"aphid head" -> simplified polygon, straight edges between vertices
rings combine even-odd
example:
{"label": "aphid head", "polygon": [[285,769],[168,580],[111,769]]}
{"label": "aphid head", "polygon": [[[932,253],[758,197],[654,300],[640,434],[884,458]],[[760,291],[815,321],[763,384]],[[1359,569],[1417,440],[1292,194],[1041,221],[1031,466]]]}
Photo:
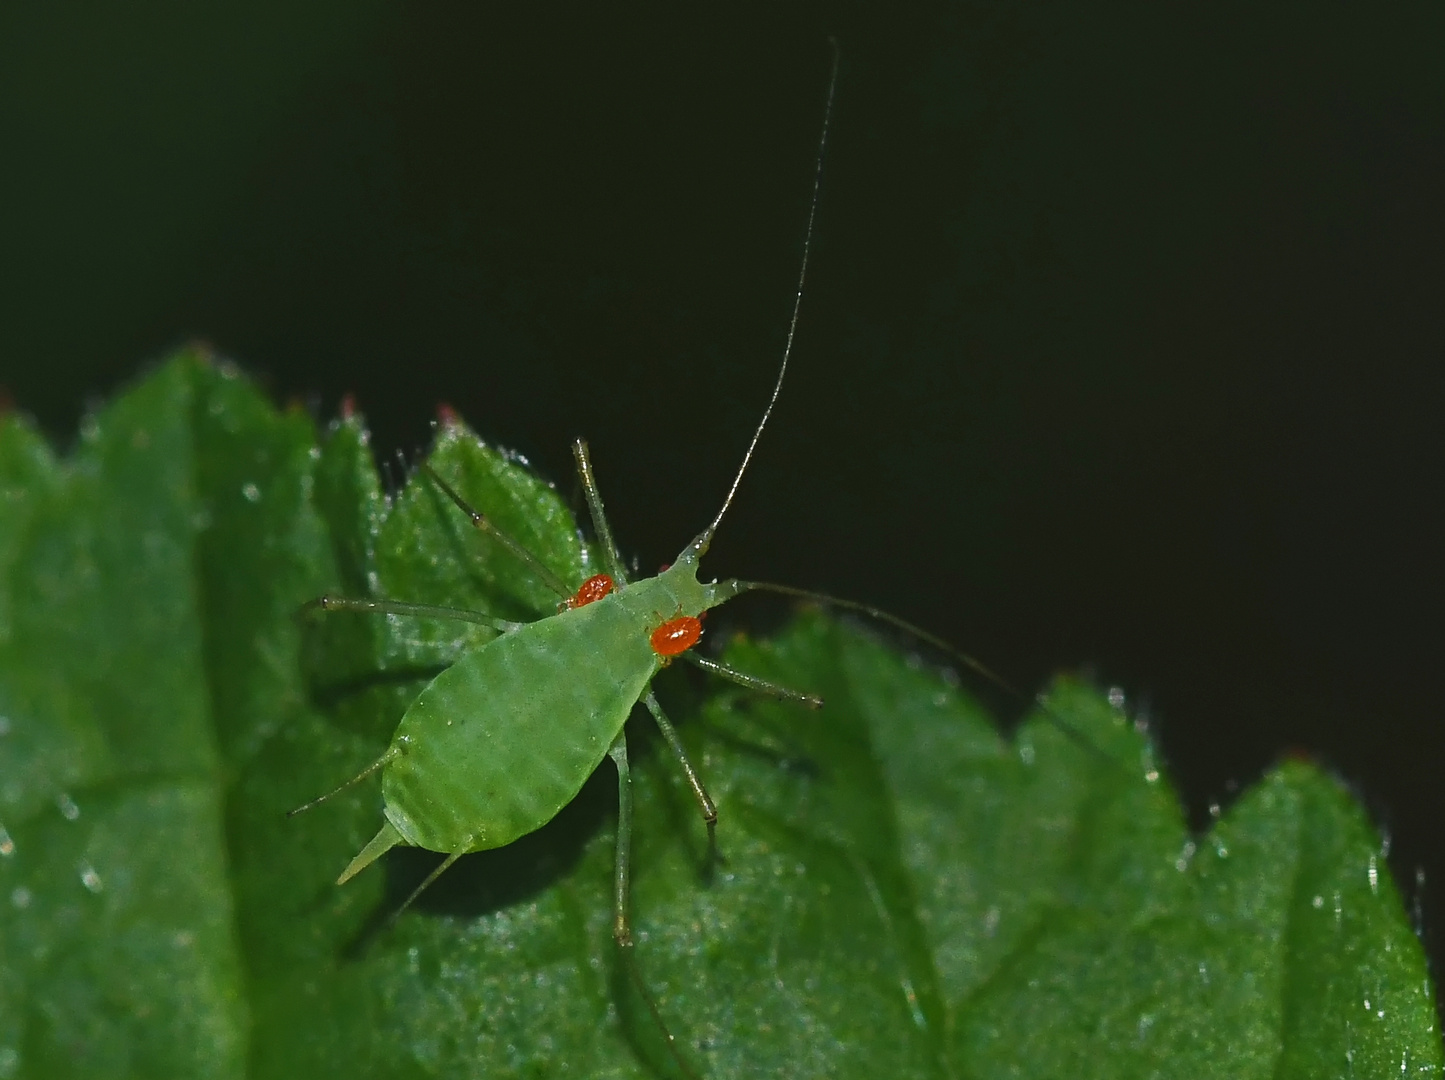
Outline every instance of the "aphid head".
{"label": "aphid head", "polygon": [[706,552],[715,530],[710,526],[683,549],[675,561],[658,575],[658,579],[666,579],[670,593],[676,600],[679,613],[699,615],[734,598],[751,587],[750,583],[732,579],[700,583],[697,577],[701,557]]}
{"label": "aphid head", "polygon": [[674,561],[673,566],[681,564],[692,567],[695,571],[701,558],[709,548],[716,529],[716,522],[696,537],[682,550]]}

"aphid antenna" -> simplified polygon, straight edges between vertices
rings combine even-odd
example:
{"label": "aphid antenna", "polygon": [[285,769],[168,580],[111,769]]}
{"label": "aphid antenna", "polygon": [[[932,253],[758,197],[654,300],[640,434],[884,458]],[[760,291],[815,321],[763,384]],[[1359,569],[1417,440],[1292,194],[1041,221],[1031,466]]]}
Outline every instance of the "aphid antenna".
{"label": "aphid antenna", "polygon": [[742,461],[716,517],[692,545],[699,556],[706,551],[734,497],[776,403],[783,383],[798,324],[820,194],[823,162],[831,121],[840,65],[841,52],[837,37],[829,37],[832,60],[822,128],[818,144],[813,181],[802,255],[793,305],[781,361],[771,396],[743,457]]}
{"label": "aphid antenna", "polygon": [[768,592],[815,602],[839,609],[860,614],[904,632],[947,656],[1004,692],[1022,701],[1033,701],[1056,728],[1074,743],[1092,754],[1113,762],[1114,758],[1103,750],[1081,730],[1055,711],[1041,694],[1031,699],[1010,682],[973,656],[961,650],[946,640],[885,610],[866,603],[844,599],[816,591],[776,583],[733,580],[718,584],[720,588],[726,588],[729,597],[748,592]]}

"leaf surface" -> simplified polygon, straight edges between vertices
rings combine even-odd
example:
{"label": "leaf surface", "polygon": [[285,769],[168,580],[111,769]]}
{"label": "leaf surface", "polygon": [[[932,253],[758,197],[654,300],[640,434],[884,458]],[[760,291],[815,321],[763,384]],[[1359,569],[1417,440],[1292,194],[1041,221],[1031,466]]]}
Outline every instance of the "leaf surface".
{"label": "leaf surface", "polygon": [[[336,422],[320,441],[304,413],[277,411],[230,368],[189,353],[170,362],[87,422],[74,453],[60,460],[15,416],[0,426],[0,1078],[678,1076],[648,1011],[617,961],[610,938],[615,776],[607,763],[551,825],[505,849],[466,857],[393,926],[386,918],[440,857],[400,849],[341,889],[333,879],[381,824],[379,785],[369,780],[295,819],[285,812],[356,775],[381,753],[406,705],[435,673],[487,636],[467,623],[340,614],[299,619],[298,608],[323,593],[471,607],[520,621],[551,614],[557,598],[421,477],[386,498],[359,418]],[[1305,762],[1284,763],[1239,797],[1205,836],[1192,835],[1145,736],[1091,688],[1060,679],[1040,711],[1007,738],[947,673],[818,613],[804,613],[775,639],[728,641],[728,663],[827,698],[818,713],[758,699],[734,687],[669,670],[658,687],[719,806],[723,862],[711,864],[692,794],[645,715],[628,727],[637,799],[634,851],[636,960],[694,1069],[707,1076],[976,1077],[1135,1076],[1319,1077],[1439,1074],[1442,1052],[1426,965],[1367,817],[1335,780]],[[452,425],[441,430],[429,462],[444,478],[572,585],[597,569],[565,500],[516,461]]]}

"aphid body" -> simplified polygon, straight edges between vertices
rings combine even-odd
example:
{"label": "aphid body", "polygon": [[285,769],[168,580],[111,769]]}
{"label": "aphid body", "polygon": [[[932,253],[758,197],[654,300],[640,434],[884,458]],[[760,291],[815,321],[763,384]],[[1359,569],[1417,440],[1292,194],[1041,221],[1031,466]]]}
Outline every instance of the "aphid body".
{"label": "aphid body", "polygon": [[[291,813],[299,813],[380,770],[384,825],[340,875],[343,883],[399,843],[445,853],[446,858],[408,897],[404,908],[462,855],[506,845],[552,821],[609,755],[617,767],[617,827],[613,935],[630,957],[631,784],[624,725],[635,705],[646,706],[681,765],[712,838],[718,812],[651,688],[656,673],[678,657],[757,692],[817,708],[823,701],[701,657],[695,651],[707,611],[752,589],[818,600],[884,621],[939,648],[1005,689],[1007,683],[941,639],[874,607],[787,586],[736,580],[699,582],[698,567],[731,503],[783,386],[798,320],[838,66],[837,45],[834,60],[788,339],[769,401],[716,518],[656,577],[632,582],[611,535],[585,441],[572,446],[606,573],[568,584],[464,499],[428,465],[421,468],[478,529],[510,552],[559,597],[557,613],[531,623],[514,623],[482,612],[395,600],[317,599],[309,608],[458,620],[490,628],[494,638],[474,646],[429,683],[405,712],[385,753],[346,784]],[[630,959],[626,965],[684,1073],[695,1077]]]}
{"label": "aphid body", "polygon": [[701,584],[696,576],[703,543],[701,536],[665,571],[533,623],[522,624],[462,656],[423,690],[402,718],[385,758],[382,784],[387,824],[348,871],[348,877],[389,847],[401,843],[452,854],[500,847],[548,823],[577,793],[617,739],[630,712],[669,657],[653,648],[653,634],[672,624],[693,619],[738,591],[732,582]]}
{"label": "aphid body", "polygon": [[[578,439],[573,449],[606,572],[576,584],[563,582],[533,554],[500,530],[427,465],[422,469],[479,529],[508,550],[559,597],[557,613],[531,623],[513,623],[482,612],[386,599],[319,598],[311,608],[466,621],[492,629],[495,636],[468,651],[431,681],[407,709],[386,752],[359,776],[295,812],[308,808],[381,770],[385,824],[340,875],[343,883],[397,844],[444,852],[447,857],[408,898],[407,904],[463,854],[504,846],[552,821],[608,755],[617,767],[619,806],[616,846],[613,935],[620,946],[630,946],[629,894],[632,797],[624,725],[635,704],[645,705],[681,764],[711,836],[718,812],[650,687],[659,670],[678,657],[756,691],[817,708],[822,700],[705,659],[696,653],[704,612],[752,589],[815,599],[888,622],[946,651],[985,677],[1006,687],[992,672],[929,633],[867,605],[779,585],[738,580],[699,582],[699,564],[734,496],[781,390],[796,327],[817,204],[819,175],[837,71],[836,49],[792,319],[772,394],[717,516],[661,573],[631,582],[611,535],[586,444]],[[630,960],[627,964],[683,1071],[694,1076]]]}
{"label": "aphid body", "polygon": [[[404,714],[386,752],[356,778],[294,812],[307,809],[381,770],[385,824],[340,875],[343,883],[399,843],[441,852],[447,857],[413,893],[407,904],[463,854],[503,846],[547,824],[575,796],[606,755],[612,758],[618,773],[619,808],[614,877],[614,938],[630,957],[629,891],[632,800],[624,725],[635,704],[644,704],[679,760],[712,837],[718,812],[649,685],[660,669],[679,657],[757,691],[818,708],[821,700],[726,667],[691,651],[701,637],[701,618],[707,610],[754,588],[810,596],[790,588],[737,580],[700,583],[698,565],[729,507],[781,390],[796,328],[816,209],[822,158],[837,72],[836,47],[792,320],[772,394],[722,505],[713,521],[658,575],[631,583],[611,534],[585,442],[576,441],[574,452],[606,572],[576,584],[561,581],[540,559],[499,529],[426,464],[422,469],[476,526],[509,551],[558,596],[558,613],[531,623],[515,623],[481,612],[387,599],[318,598],[309,608],[467,621],[488,628],[496,635],[466,652],[425,687]],[[684,1072],[693,1075],[631,961],[627,965]]]}

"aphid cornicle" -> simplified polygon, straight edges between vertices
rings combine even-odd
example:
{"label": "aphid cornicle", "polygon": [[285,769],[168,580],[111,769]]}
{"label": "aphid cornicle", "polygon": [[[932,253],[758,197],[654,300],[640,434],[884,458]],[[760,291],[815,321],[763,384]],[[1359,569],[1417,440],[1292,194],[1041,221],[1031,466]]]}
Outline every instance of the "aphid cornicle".
{"label": "aphid cornicle", "polygon": [[[626,954],[632,944],[629,916],[629,876],[632,800],[624,723],[639,701],[651,712],[686,775],[712,838],[718,811],[650,687],[653,677],[677,657],[763,693],[818,708],[822,700],[727,667],[694,654],[705,611],[753,589],[813,596],[790,588],[740,580],[699,582],[698,567],[740,483],[781,390],[795,334],[818,200],[822,164],[838,71],[838,50],[835,44],[800,270],[784,352],[770,399],[716,518],[664,570],[652,578],[630,581],[607,521],[585,442],[574,442],[574,453],[606,572],[572,585],[562,581],[528,550],[500,530],[427,465],[426,474],[482,530],[506,548],[559,597],[557,614],[529,623],[512,623],[481,612],[383,599],[318,598],[307,608],[461,620],[491,628],[497,636],[467,652],[429,683],[405,712],[385,753],[357,777],[291,813],[306,810],[380,770],[385,822],[338,878],[342,884],[396,845],[411,845],[447,855],[407,900],[408,904],[463,854],[502,847],[548,823],[572,800],[606,755],[616,764],[619,785],[613,935]],[[630,959],[627,964],[682,1070],[694,1075]]]}

